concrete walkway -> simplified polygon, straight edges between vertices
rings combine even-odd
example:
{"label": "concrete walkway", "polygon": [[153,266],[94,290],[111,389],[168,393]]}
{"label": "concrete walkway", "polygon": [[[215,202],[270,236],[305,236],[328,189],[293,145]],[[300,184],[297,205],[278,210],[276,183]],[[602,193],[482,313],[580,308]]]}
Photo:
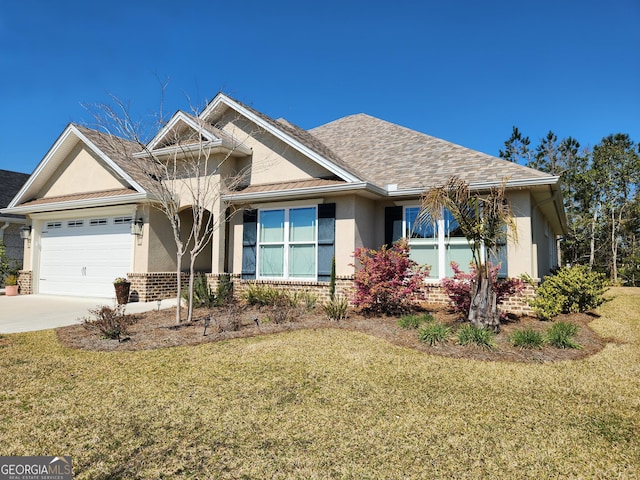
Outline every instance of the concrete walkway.
{"label": "concrete walkway", "polygon": [[[9,297],[0,294],[0,333],[14,333],[48,329],[80,323],[82,318],[90,316],[88,310],[103,305],[115,306],[115,300],[107,298],[89,298],[46,295],[21,295]],[[138,313],[158,309],[158,302],[149,302],[147,303],[129,303],[126,307],[126,313]],[[160,308],[170,308],[176,305],[175,299],[161,300]]]}

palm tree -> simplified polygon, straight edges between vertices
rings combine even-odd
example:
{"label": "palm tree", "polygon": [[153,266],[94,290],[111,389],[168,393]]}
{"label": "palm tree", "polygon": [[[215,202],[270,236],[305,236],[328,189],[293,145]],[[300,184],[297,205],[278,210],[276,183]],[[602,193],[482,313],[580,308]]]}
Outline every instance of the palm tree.
{"label": "palm tree", "polygon": [[474,326],[492,328],[498,332],[500,325],[495,291],[491,278],[488,257],[489,252],[496,252],[500,244],[504,242],[507,236],[515,237],[516,228],[513,214],[504,194],[504,183],[499,187],[494,187],[484,191],[472,191],[469,184],[457,177],[451,177],[445,184],[430,189],[423,194],[418,222],[433,222],[442,217],[444,210],[448,210],[457,222],[462,233],[466,237],[472,252],[472,261],[475,267],[476,276],[471,286],[471,302],[468,319]]}

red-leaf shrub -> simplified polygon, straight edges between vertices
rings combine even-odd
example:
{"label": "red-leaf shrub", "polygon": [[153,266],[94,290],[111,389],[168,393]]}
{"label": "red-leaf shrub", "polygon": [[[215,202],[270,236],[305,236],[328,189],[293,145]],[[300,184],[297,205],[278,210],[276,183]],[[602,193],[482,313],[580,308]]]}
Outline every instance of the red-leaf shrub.
{"label": "red-leaf shrub", "polygon": [[[446,278],[442,280],[441,284],[445,292],[453,304],[454,311],[468,316],[471,302],[471,283],[476,276],[477,271],[475,265],[471,265],[470,272],[467,273],[461,270],[456,262],[451,262],[450,264],[454,274],[453,278]],[[497,299],[497,304],[499,304],[505,299],[522,291],[526,285],[519,279],[508,278],[503,280],[498,280],[498,274],[500,267],[489,264],[490,276]],[[507,314],[500,312],[501,319],[505,319]]]}
{"label": "red-leaf shrub", "polygon": [[398,240],[390,249],[385,245],[379,250],[360,248],[356,249],[354,253],[357,268],[354,278],[355,292],[353,298],[353,303],[367,313],[396,314],[410,310],[426,293],[424,279],[429,273],[429,266],[420,266],[414,261],[409,258],[409,247],[406,240]]}

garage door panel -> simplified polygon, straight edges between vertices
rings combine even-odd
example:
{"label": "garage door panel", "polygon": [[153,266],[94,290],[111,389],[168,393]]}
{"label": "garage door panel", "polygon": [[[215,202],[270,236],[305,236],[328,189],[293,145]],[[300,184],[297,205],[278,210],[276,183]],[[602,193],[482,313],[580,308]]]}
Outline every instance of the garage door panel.
{"label": "garage door panel", "polygon": [[69,227],[62,221],[63,227],[42,231],[41,244],[39,287],[40,293],[88,296],[114,297],[114,291],[112,283],[114,278],[126,275],[131,269],[131,254],[132,242],[128,224],[116,224],[110,219],[108,225],[90,226],[86,218],[83,227]]}

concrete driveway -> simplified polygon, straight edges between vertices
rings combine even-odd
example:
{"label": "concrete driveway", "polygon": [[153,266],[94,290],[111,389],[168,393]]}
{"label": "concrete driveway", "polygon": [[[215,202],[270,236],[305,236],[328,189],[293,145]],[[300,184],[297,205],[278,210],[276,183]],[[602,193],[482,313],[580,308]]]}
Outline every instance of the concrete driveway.
{"label": "concrete driveway", "polygon": [[[104,305],[115,306],[115,299],[103,298],[92,298],[70,297],[47,295],[21,295],[9,297],[0,294],[0,333],[13,333],[48,329],[81,323],[81,318],[89,316],[89,309]],[[136,313],[158,309],[158,302],[150,302],[148,303],[129,303],[126,308],[126,313]],[[160,302],[160,308],[169,308],[177,305],[174,298]]]}

